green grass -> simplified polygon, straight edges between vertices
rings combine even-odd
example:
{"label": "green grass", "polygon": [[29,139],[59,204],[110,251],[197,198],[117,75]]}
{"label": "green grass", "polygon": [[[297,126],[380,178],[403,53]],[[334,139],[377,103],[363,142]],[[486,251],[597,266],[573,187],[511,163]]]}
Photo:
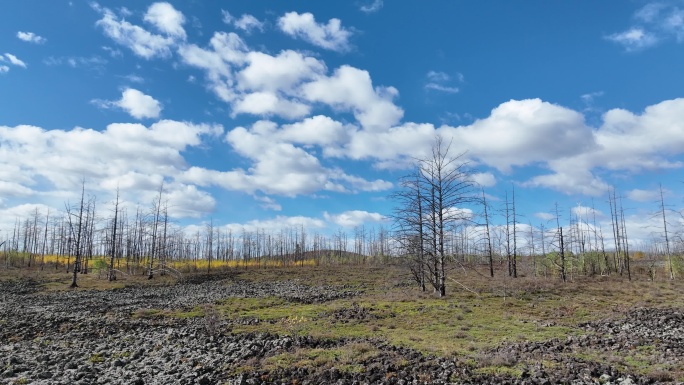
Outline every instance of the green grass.
{"label": "green grass", "polygon": [[[429,354],[449,355],[454,354],[467,354],[472,351],[493,347],[504,341],[541,340],[564,336],[577,332],[571,327],[561,324],[555,326],[539,327],[540,321],[526,307],[524,301],[494,297],[462,296],[458,302],[455,298],[437,298],[421,293],[408,294],[392,292],[381,294],[367,294],[357,298],[334,301],[322,304],[295,304],[279,298],[230,298],[215,306],[223,317],[237,320],[245,318],[257,319],[261,322],[257,325],[235,325],[233,332],[250,332],[267,331],[272,333],[310,335],[322,338],[357,337],[381,338],[393,344],[410,347]],[[364,309],[372,316],[366,320],[335,320],[332,315],[342,309],[350,309],[356,306]]]}
{"label": "green grass", "polygon": [[100,363],[105,361],[105,359],[100,353],[96,353],[89,357],[88,361],[92,363]]}
{"label": "green grass", "polygon": [[362,363],[377,354],[378,350],[368,343],[352,343],[339,348],[325,349],[318,348],[312,349],[297,349],[291,352],[285,352],[269,357],[264,360],[263,367],[267,370],[297,368],[301,367],[330,369],[333,366],[341,372],[360,373],[365,369]]}

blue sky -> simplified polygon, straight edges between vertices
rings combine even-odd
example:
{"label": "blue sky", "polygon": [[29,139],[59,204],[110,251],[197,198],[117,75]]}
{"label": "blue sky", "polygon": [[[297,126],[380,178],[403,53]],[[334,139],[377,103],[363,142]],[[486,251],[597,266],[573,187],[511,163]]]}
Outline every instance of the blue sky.
{"label": "blue sky", "polygon": [[66,200],[74,200],[84,177],[89,191],[105,206],[118,185],[130,209],[149,206],[163,180],[172,215],[182,226],[212,221],[223,226],[277,228],[301,223],[318,231],[384,224],[393,207],[388,197],[411,157],[425,155],[437,133],[452,141],[455,152],[464,152],[495,207],[514,185],[522,221],[541,225],[556,202],[566,212],[595,204],[600,221],[607,220],[607,191],[614,186],[624,197],[630,232],[643,241],[653,235],[648,226],[660,182],[673,209],[681,209],[684,149],[684,78],[680,72],[684,56],[684,1],[524,1],[438,1],[422,2],[367,0],[343,2],[301,1],[179,1],[165,2],[63,1],[10,0],[2,3],[0,27],[0,229],[36,210],[62,209]]}

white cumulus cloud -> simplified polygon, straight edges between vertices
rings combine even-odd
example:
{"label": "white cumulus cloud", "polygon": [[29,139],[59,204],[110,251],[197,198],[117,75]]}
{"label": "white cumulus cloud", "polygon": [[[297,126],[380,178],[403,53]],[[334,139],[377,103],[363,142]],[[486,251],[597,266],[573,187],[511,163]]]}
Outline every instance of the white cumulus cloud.
{"label": "white cumulus cloud", "polygon": [[[96,22],[97,26],[101,27],[105,34],[120,45],[127,47],[135,54],[146,59],[151,59],[155,57],[168,57],[171,53],[171,49],[176,43],[175,38],[180,37],[177,35],[169,35],[165,36],[152,33],[139,26],[130,23],[122,18],[118,18],[111,10],[96,5],[93,7],[102,14],[102,18]],[[157,15],[150,17],[150,22],[154,22],[159,29],[166,28],[170,28],[173,32],[173,21],[165,21]]]}
{"label": "white cumulus cloud", "polygon": [[[14,55],[9,53],[5,53],[4,56],[5,57],[7,61],[13,65],[18,66],[23,68],[27,68],[27,67],[26,63],[19,59]],[[2,58],[1,54],[0,58]]]}
{"label": "white cumulus cloud", "polygon": [[226,24],[231,24],[235,19],[229,12],[225,10],[221,10],[222,16],[222,21]]}
{"label": "white cumulus cloud", "polygon": [[[610,185],[602,176],[606,172],[627,172],[636,174],[644,171],[680,168],[684,166],[676,157],[684,153],[684,99],[669,100],[647,107],[641,114],[617,108],[607,111],[598,127],[589,127],[582,112],[536,99],[508,101],[494,108],[489,115],[468,125],[436,127],[427,123],[420,124],[409,122],[373,130],[347,128],[336,144],[326,144],[324,153],[330,156],[360,160],[367,159],[373,161],[376,168],[392,169],[409,167],[413,158],[429,155],[430,146],[437,134],[451,141],[453,154],[465,153],[468,159],[479,165],[495,168],[505,173],[513,172],[515,167],[532,166],[541,170],[523,182],[524,186],[549,188],[568,194],[601,195],[610,189]],[[475,174],[482,185],[496,183],[492,173]],[[332,105],[346,93],[339,92],[333,95],[326,95],[326,102]]]}
{"label": "white cumulus cloud", "polygon": [[302,14],[295,12],[289,12],[282,16],[278,21],[278,25],[281,30],[288,35],[304,40],[316,46],[333,51],[343,52],[350,49],[349,42],[352,32],[342,27],[340,20],[335,18],[329,20],[327,24],[323,24],[317,23],[313,14],[307,12]]}
{"label": "white cumulus cloud", "polygon": [[514,100],[504,103],[493,109],[489,117],[479,120],[468,126],[443,129],[444,135],[453,137],[457,152],[468,152],[484,162],[505,172],[509,171],[512,166],[521,166],[536,162],[544,162],[585,152],[596,146],[591,128],[584,124],[584,117],[576,111],[536,99]]}
{"label": "white cumulus cloud", "polygon": [[653,33],[645,30],[642,28],[636,27],[625,31],[608,35],[606,39],[622,45],[627,51],[634,51],[650,47],[654,45],[658,42],[658,37]]}
{"label": "white cumulus cloud", "polygon": [[226,140],[232,147],[234,151],[250,161],[250,167],[246,170],[240,168],[224,171],[210,170],[199,167],[190,167],[178,181],[205,186],[219,186],[227,189],[247,192],[252,194],[259,192],[269,195],[293,196],[311,194],[321,191],[348,192],[365,191],[382,191],[393,187],[390,182],[380,180],[370,181],[354,175],[350,175],[339,169],[325,167],[311,149],[298,146],[299,142],[314,142],[307,134],[315,126],[328,126],[335,132],[337,123],[318,118],[314,120],[307,120],[280,128],[276,123],[266,120],[256,122],[250,128],[240,127],[235,128],[226,135]]}
{"label": "white cumulus cloud", "polygon": [[233,115],[241,113],[246,113],[254,115],[268,116],[274,114],[285,118],[292,119],[299,118],[308,115],[310,111],[310,107],[305,104],[281,98],[276,94],[271,92],[256,92],[247,94],[237,100],[233,107]]}
{"label": "white cumulus cloud", "polygon": [[332,76],[326,77],[321,77],[314,81],[303,85],[302,90],[303,96],[310,101],[321,102],[340,109],[351,110],[358,121],[367,129],[378,129],[387,128],[399,122],[403,115],[403,110],[393,103],[393,99],[398,95],[398,91],[392,87],[380,87],[374,88],[370,75],[367,71],[361,70],[344,64],[334,72]]}
{"label": "white cumulus cloud", "polygon": [[210,40],[208,48],[202,48],[194,44],[181,45],[178,52],[183,62],[187,65],[205,70],[209,89],[221,100],[228,103],[234,102],[238,94],[234,88],[235,82],[234,67],[242,66],[246,59],[249,49],[242,39],[235,33],[216,32]]}
{"label": "white cumulus cloud", "polygon": [[279,139],[295,143],[306,145],[333,146],[337,144],[346,142],[349,132],[352,128],[344,125],[340,122],[334,120],[327,116],[321,115],[317,115],[313,117],[307,118],[302,121],[287,125],[283,125],[278,134]]}
{"label": "white cumulus cloud", "polygon": [[214,204],[213,198],[195,186],[175,180],[188,167],[182,153],[189,147],[201,145],[204,136],[217,136],[223,132],[223,127],[217,125],[197,124],[167,120],[162,120],[147,127],[141,124],[111,124],[101,131],[76,127],[70,130],[47,130],[39,127],[23,125],[14,127],[0,126],[0,179],[13,182],[0,184],[0,190],[11,195],[35,195],[34,189],[40,185],[41,197],[63,191],[76,191],[84,177],[95,191],[113,191],[118,185],[130,194],[130,199],[146,205],[155,196],[162,181],[167,180],[165,187],[175,217],[195,217],[210,212]]}
{"label": "white cumulus cloud", "polygon": [[21,40],[27,42],[38,44],[42,44],[48,41],[47,40],[47,39],[41,36],[37,35],[32,32],[28,32],[18,31],[16,36]]}
{"label": "white cumulus cloud", "polygon": [[387,221],[387,217],[381,214],[358,210],[353,210],[334,215],[326,212],[324,214],[324,218],[328,221],[340,227],[350,228],[361,225],[365,223],[381,223]]}
{"label": "white cumulus cloud", "polygon": [[245,90],[270,91],[278,91],[287,94],[296,94],[296,87],[305,81],[317,78],[325,74],[326,67],[323,62],[315,58],[306,56],[293,50],[285,50],[274,56],[260,52],[252,51],[247,54],[246,59],[248,65],[237,74],[238,88]]}
{"label": "white cumulus cloud", "polygon": [[657,200],[661,197],[659,191],[653,190],[634,189],[627,192],[627,198],[634,201],[643,202],[652,202]]}
{"label": "white cumulus cloud", "polygon": [[158,118],[162,110],[162,106],[159,101],[150,96],[145,94],[138,90],[130,88],[126,88],[122,93],[121,99],[114,101],[110,101],[94,100],[93,103],[101,107],[117,107],[123,110],[136,119],[153,118]]}
{"label": "white cumulus cloud", "polygon": [[223,226],[224,229],[232,231],[236,233],[243,231],[251,232],[258,231],[276,232],[291,228],[298,229],[303,228],[308,231],[325,228],[326,224],[324,220],[316,218],[301,216],[277,216],[273,218],[261,220],[254,220],[243,223],[233,223]]}
{"label": "white cumulus cloud", "polygon": [[593,222],[594,217],[603,219],[604,215],[601,211],[591,207],[584,206],[581,204],[576,205],[578,206],[573,206],[571,210],[572,215],[576,216],[582,221],[586,223],[589,222]]}
{"label": "white cumulus cloud", "polygon": [[487,187],[491,187],[495,185],[496,185],[496,178],[492,173],[488,172],[481,172],[479,173],[475,173],[471,175],[473,181],[480,185],[480,186]]}
{"label": "white cumulus cloud", "polygon": [[246,32],[250,32],[256,30],[263,31],[264,27],[264,23],[258,20],[255,16],[248,14],[243,14],[239,19],[233,21],[233,25],[237,28]]}
{"label": "white cumulus cloud", "polygon": [[555,215],[547,212],[538,212],[534,214],[534,216],[544,221],[550,221],[556,218]]}
{"label": "white cumulus cloud", "polygon": [[183,27],[185,20],[184,15],[170,4],[166,2],[159,2],[151,5],[148,9],[144,17],[144,20],[152,24],[161,32],[174,37],[185,39],[186,37],[186,33]]}

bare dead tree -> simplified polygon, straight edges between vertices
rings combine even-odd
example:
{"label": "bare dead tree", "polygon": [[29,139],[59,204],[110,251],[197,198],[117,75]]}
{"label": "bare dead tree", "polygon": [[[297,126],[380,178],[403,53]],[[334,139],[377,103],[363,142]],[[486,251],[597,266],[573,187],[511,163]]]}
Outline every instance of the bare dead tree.
{"label": "bare dead tree", "polygon": [[[300,227],[300,239],[299,239],[301,259],[301,265],[303,268],[305,261],[305,257],[308,249],[307,248],[306,244],[307,240],[307,236],[305,228],[303,224]],[[362,232],[362,238],[363,238],[365,231],[364,229]],[[361,253],[363,253],[363,250],[361,250]]]}
{"label": "bare dead tree", "polygon": [[[425,240],[424,229],[425,231],[424,220],[425,215],[423,207],[423,198],[420,183],[420,176],[418,172],[414,172],[400,179],[399,184],[402,188],[393,194],[392,198],[398,203],[393,213],[393,217],[395,228],[396,239],[400,243],[406,254],[405,261],[412,276],[423,292],[426,290],[426,267],[425,250],[423,246]],[[382,249],[381,245],[378,249]]]}
{"label": "bare dead tree", "polygon": [[[449,257],[447,253],[449,232],[458,223],[464,219],[463,214],[458,208],[468,203],[476,202],[480,199],[472,193],[474,185],[468,165],[463,159],[463,154],[453,156],[450,152],[450,144],[446,144],[442,138],[438,136],[435,140],[429,157],[416,160],[416,166],[415,174],[417,181],[415,188],[415,196],[407,190],[403,208],[398,211],[414,218],[419,201],[421,206],[420,225],[423,236],[419,245],[423,250],[423,255],[427,257],[428,262],[423,264],[429,274],[426,274],[436,293],[441,297],[446,296],[446,284],[447,264]],[[411,228],[415,229],[416,219],[407,219],[403,221],[410,224]]]}
{"label": "bare dead tree", "polygon": [[670,278],[672,281],[674,278],[674,271],[672,263],[672,256],[670,250],[670,246],[668,232],[666,216],[665,209],[664,195],[663,193],[662,184],[659,184],[660,202],[660,209],[662,217],[663,224],[663,228],[665,243],[665,247],[666,257],[668,261]]}
{"label": "bare dead tree", "polygon": [[560,224],[560,211],[557,203],[555,203],[554,208],[556,223],[558,231],[558,242],[560,261],[558,265],[559,270],[561,278],[565,283],[567,279],[566,272],[565,243],[564,240],[563,229]]}
{"label": "bare dead tree", "polygon": [[608,255],[605,250],[605,245],[603,233],[600,224],[597,224],[596,217],[596,211],[593,199],[592,200],[592,216],[593,228],[594,242],[598,250],[599,245],[600,243],[600,248],[601,254],[603,258],[605,267],[604,267],[604,271],[610,274],[610,267]]}
{"label": "bare dead tree", "polygon": [[490,277],[494,277],[493,257],[492,248],[491,237],[489,225],[489,217],[488,213],[486,197],[483,188],[482,191],[482,202],[484,210],[485,228],[485,241],[486,251],[488,258],[489,267],[490,273]]}
{"label": "bare dead tree", "polygon": [[112,231],[110,251],[110,261],[108,271],[108,280],[112,281],[116,280],[116,275],[114,269],[114,261],[117,254],[117,234],[118,224],[119,202],[119,188],[117,187],[116,191],[116,195],[114,207],[114,217],[112,223]]}
{"label": "bare dead tree", "polygon": [[614,239],[615,249],[614,257],[614,261],[615,271],[620,273],[622,276],[624,264],[621,255],[621,238],[620,223],[618,215],[616,195],[614,187],[612,191],[612,197],[609,191],[609,202],[611,213],[611,221]]}
{"label": "bare dead tree", "polygon": [[513,277],[517,279],[517,219],[516,214],[515,193],[515,189],[512,185],[512,209],[513,231],[513,248],[512,265],[512,269]]}
{"label": "bare dead tree", "polygon": [[625,221],[624,210],[622,203],[622,197],[620,197],[620,219],[622,226],[622,233],[624,248],[624,261],[628,276],[628,278],[631,282],[630,256],[629,253],[629,246],[627,234]]}
{"label": "bare dead tree", "polygon": [[87,274],[89,271],[89,262],[92,260],[93,256],[95,240],[95,212],[96,200],[95,196],[89,197],[86,207],[86,216],[84,230],[84,238],[83,242],[85,247],[83,268],[81,270],[81,274]]}
{"label": "bare dead tree", "polygon": [[45,269],[44,268],[45,260],[46,249],[47,245],[48,231],[49,220],[50,216],[50,212],[49,208],[48,208],[45,221],[45,225],[44,232],[42,249],[41,254],[41,270]]}
{"label": "bare dead tree", "polygon": [[211,272],[211,264],[213,257],[214,232],[213,217],[206,226],[206,245],[205,250],[207,262],[208,262],[207,267],[207,274],[209,275]]}
{"label": "bare dead tree", "polygon": [[160,275],[162,276],[166,275],[167,269],[168,246],[167,241],[167,233],[169,220],[168,213],[168,200],[165,200],[163,210],[163,222],[162,235],[160,239],[160,245],[158,249],[159,252],[158,263],[160,267]]}
{"label": "bare dead tree", "polygon": [[[84,212],[85,186],[85,180],[82,183],[82,191],[80,201],[78,208],[78,214],[75,214],[69,204],[65,205],[69,226],[70,234],[70,238],[73,239],[75,244],[74,249],[75,259],[73,269],[73,273],[72,282],[70,286],[72,288],[78,287],[77,280],[77,275],[81,269],[82,247],[83,216]],[[72,217],[76,217],[76,223],[75,225]]]}
{"label": "bare dead tree", "polygon": [[566,278],[565,257],[565,250],[563,232],[563,228],[559,226],[559,230],[560,252],[560,256],[561,260],[560,269],[561,279],[565,282],[566,282]]}
{"label": "bare dead tree", "polygon": [[533,273],[535,277],[537,274],[537,257],[535,247],[535,230],[531,223],[531,221],[528,222],[529,226],[529,244],[530,254],[532,258],[533,264]]}
{"label": "bare dead tree", "polygon": [[157,197],[153,203],[153,217],[152,230],[151,249],[149,257],[148,274],[148,279],[153,279],[153,264],[156,256],[158,239],[158,230],[161,211],[161,204],[162,200],[164,183],[162,182],[160,186],[159,191]]}

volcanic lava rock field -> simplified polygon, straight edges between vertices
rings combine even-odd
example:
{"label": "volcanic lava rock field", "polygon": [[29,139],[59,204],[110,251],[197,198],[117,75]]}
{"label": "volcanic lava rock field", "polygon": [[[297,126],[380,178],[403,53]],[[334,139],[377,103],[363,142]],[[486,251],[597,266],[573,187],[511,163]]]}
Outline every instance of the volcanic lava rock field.
{"label": "volcanic lava rock field", "polygon": [[[0,384],[392,384],[624,384],[675,383],[684,358],[684,312],[678,307],[633,307],[601,319],[580,323],[566,336],[532,341],[522,337],[514,341],[502,341],[488,347],[471,349],[470,355],[428,353],[407,345],[394,343],[383,337],[389,334],[322,337],[303,329],[292,328],[274,332],[274,326],[296,324],[290,316],[283,319],[244,315],[236,308],[222,306],[228,299],[258,301],[266,299],[291,306],[322,306],[311,322],[341,325],[398,320],[403,316],[356,303],[368,288],[361,285],[309,285],[298,279],[248,281],[231,275],[212,279],[198,278],[181,282],[149,285],[137,284],[121,288],[97,290],[47,290],[42,281],[30,279],[0,280]],[[381,329],[385,324],[380,323],[369,330]],[[652,370],[639,371],[639,364]],[[454,344],[465,336],[454,336]]]}

